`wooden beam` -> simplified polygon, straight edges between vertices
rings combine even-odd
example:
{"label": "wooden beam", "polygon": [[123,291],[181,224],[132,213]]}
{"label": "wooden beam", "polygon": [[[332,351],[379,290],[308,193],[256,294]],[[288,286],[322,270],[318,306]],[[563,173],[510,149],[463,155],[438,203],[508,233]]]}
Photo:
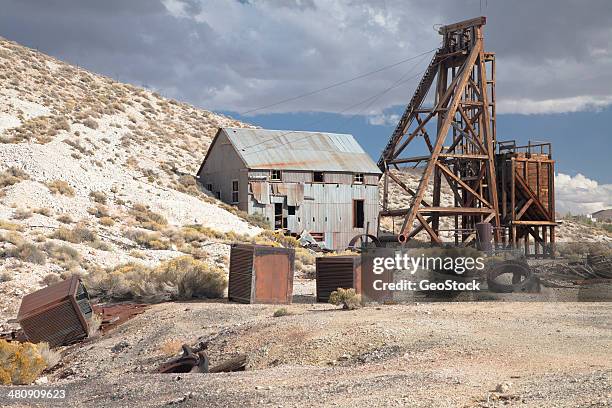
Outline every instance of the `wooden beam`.
{"label": "wooden beam", "polygon": [[534,200],[533,198],[529,198],[527,201],[519,211],[517,214],[517,219],[520,219],[522,216],[532,204],[533,204]]}
{"label": "wooden beam", "polygon": [[416,216],[419,221],[424,228],[428,233],[434,242],[438,243],[442,243],[442,242],[438,235],[434,231],[429,224],[425,219],[420,213],[417,213]]}
{"label": "wooden beam", "polygon": [[454,174],[443,165],[439,162],[436,162],[436,164],[441,170],[458,183],[466,190],[470,192],[474,196],[479,199],[482,203],[489,207],[492,207],[490,203],[486,200],[477,192],[473,189],[466,183]]}

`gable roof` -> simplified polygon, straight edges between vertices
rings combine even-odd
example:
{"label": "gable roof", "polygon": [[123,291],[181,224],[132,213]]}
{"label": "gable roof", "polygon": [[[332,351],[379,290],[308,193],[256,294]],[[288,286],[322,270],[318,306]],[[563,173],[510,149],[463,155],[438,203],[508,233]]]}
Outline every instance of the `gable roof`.
{"label": "gable roof", "polygon": [[[216,139],[221,131],[225,133],[248,169],[268,169],[348,172],[381,174],[380,170],[370,157],[351,135],[316,132],[272,130],[247,128],[221,128],[214,139]],[[205,157],[202,167],[206,161]]]}
{"label": "gable roof", "polygon": [[608,218],[612,217],[612,209],[604,209],[606,210],[601,210],[593,213],[592,216],[598,218],[596,217],[603,218]]}

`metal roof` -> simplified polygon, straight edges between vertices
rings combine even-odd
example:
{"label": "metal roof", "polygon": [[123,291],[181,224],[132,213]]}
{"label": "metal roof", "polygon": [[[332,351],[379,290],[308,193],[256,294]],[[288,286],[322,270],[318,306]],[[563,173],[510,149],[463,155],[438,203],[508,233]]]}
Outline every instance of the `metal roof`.
{"label": "metal roof", "polygon": [[370,173],[381,174],[380,170],[370,157],[361,147],[352,135],[315,132],[273,130],[246,128],[222,128],[221,130],[225,133],[248,168],[253,169],[274,169]]}

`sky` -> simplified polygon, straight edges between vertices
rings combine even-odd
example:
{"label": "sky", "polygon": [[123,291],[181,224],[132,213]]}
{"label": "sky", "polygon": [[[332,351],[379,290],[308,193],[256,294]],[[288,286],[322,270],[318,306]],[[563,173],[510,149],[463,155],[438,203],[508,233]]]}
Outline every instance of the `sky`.
{"label": "sky", "polygon": [[[515,139],[521,144],[530,139],[553,142],[553,155],[557,163],[557,207],[560,212],[587,213],[612,206],[611,138],[612,106],[612,0],[436,0],[104,0],[3,0],[0,16],[0,35],[58,58],[120,81],[146,87],[167,96],[269,128],[352,133],[376,161],[440,40],[437,26],[486,14],[485,43],[487,50],[496,53],[498,140]],[[378,72],[305,97],[294,97],[374,71]]]}

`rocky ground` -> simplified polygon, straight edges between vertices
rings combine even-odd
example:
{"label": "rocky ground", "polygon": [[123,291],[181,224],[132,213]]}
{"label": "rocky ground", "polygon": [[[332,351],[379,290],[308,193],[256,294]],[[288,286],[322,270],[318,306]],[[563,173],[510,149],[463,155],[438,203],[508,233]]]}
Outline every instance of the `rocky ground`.
{"label": "rocky ground", "polygon": [[[530,407],[602,407],[612,404],[611,384],[612,366],[609,349],[612,332],[610,303],[540,302],[520,302],[516,295],[501,302],[429,303],[398,305],[370,306],[353,311],[342,311],[330,305],[312,303],[313,284],[302,280],[295,286],[302,295],[288,309],[291,314],[283,317],[271,317],[277,306],[232,304],[224,301],[171,303],[157,305],[106,335],[64,350],[61,366],[45,376],[46,384],[40,386],[66,390],[68,397],[59,403],[27,401],[32,406],[152,406],[218,407],[239,406],[301,407],[308,406],[348,406],[481,407],[513,406]],[[246,372],[211,374],[152,374],[151,370],[168,359],[181,343],[195,344],[210,339],[209,354],[213,365],[240,352],[250,357]],[[3,405],[16,403],[0,396]],[[4,396],[9,388],[0,388]]]}

